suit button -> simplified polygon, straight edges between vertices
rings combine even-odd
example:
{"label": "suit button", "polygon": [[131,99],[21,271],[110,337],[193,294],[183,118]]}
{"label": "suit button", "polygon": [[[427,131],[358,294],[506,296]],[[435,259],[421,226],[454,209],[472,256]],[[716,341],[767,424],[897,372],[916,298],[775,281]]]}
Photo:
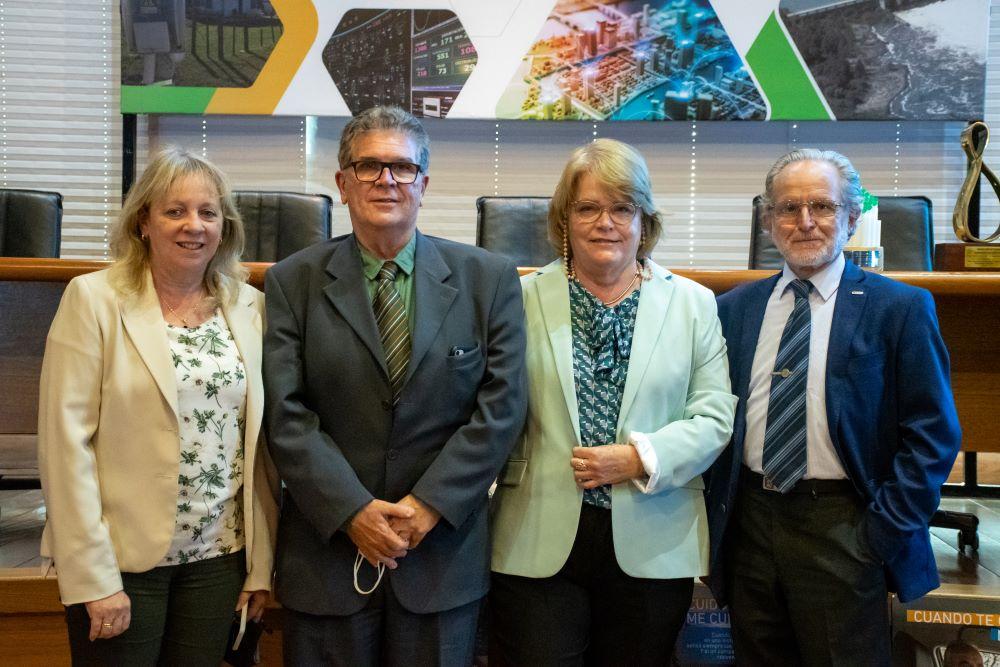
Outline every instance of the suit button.
{"label": "suit button", "polygon": [[392,409],[392,405],[390,401],[388,400],[382,400],[381,402],[381,406],[382,406],[384,410],[389,411]]}
{"label": "suit button", "polygon": [[725,503],[724,502],[721,506],[721,510],[723,514],[724,513],[727,511],[727,507]]}
{"label": "suit button", "polygon": [[390,449],[387,453],[387,458],[390,460],[396,460],[398,456],[398,450],[394,449]]}

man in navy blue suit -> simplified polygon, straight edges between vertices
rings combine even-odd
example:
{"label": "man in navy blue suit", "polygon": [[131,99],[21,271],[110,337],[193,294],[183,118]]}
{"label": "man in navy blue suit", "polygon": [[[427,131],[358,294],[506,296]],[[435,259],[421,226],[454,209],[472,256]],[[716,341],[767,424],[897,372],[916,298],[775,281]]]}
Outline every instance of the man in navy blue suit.
{"label": "man in navy blue suit", "polygon": [[887,591],[895,591],[903,602],[916,598],[940,585],[928,534],[928,522],[938,505],[941,487],[958,452],[961,435],[950,386],[948,354],[939,332],[932,296],[926,291],[862,270],[845,261],[842,251],[860,216],[862,196],[859,176],[847,158],[833,151],[795,150],[778,160],[765,178],[764,223],[786,263],[780,274],[737,288],[719,297],[719,314],[727,342],[733,391],[739,399],[731,445],[709,471],[708,502],[712,542],[710,586],[720,602],[730,604],[736,660],[741,664],[888,665],[890,656]]}

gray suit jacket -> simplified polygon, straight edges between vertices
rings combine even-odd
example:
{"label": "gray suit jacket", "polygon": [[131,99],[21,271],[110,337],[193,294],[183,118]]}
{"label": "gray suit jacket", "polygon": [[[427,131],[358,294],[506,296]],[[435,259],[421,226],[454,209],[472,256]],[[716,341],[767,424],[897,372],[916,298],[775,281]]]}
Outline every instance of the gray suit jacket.
{"label": "gray suit jacket", "polygon": [[[276,591],[282,605],[311,614],[346,615],[364,608],[367,598],[356,593],[352,582],[356,548],[344,531],[347,521],[373,498],[396,501],[411,493],[438,510],[443,518],[416,549],[407,554],[396,571],[387,571],[395,595],[408,610],[420,613],[443,611],[481,598],[488,589],[487,493],[522,428],[526,408],[523,309],[517,273],[511,262],[479,249],[417,233],[413,282],[415,315],[411,359],[399,402],[393,411],[382,346],[365,285],[360,254],[352,234],[307,248],[270,268],[266,278],[267,329],[263,343],[268,444],[285,486],[278,538]],[[366,588],[374,581],[374,568],[363,563],[359,582]]]}

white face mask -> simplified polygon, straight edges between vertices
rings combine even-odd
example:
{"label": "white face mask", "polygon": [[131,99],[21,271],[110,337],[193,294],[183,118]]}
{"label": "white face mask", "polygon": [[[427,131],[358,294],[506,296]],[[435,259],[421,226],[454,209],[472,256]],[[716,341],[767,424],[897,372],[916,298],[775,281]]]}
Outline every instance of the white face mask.
{"label": "white face mask", "polygon": [[386,567],[383,563],[379,563],[377,567],[378,575],[376,581],[370,589],[366,590],[362,590],[358,581],[358,576],[362,563],[366,561],[358,549],[353,570],[353,581],[355,590],[362,595],[369,595],[375,591],[379,585],[383,576]]}

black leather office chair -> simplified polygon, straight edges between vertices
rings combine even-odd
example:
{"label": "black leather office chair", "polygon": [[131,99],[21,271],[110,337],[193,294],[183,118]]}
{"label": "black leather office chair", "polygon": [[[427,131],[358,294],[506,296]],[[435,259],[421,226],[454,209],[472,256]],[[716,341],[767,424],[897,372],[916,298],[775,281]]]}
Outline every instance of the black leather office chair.
{"label": "black leather office chair", "polygon": [[[44,345],[40,344],[39,334],[42,339],[62,293],[63,285],[24,282],[0,285],[0,310],[6,317],[0,318],[0,361],[5,379],[9,379],[11,371],[23,376],[20,389],[31,395],[32,384],[37,397],[38,370]],[[62,209],[62,198],[59,193],[29,190],[0,189],[0,257],[58,258],[60,253]],[[0,462],[0,489],[21,488],[38,488],[36,449],[34,443],[35,416],[25,409],[25,405],[15,401],[0,408],[0,437],[8,441],[0,442],[3,458]],[[33,316],[26,321],[18,307],[30,302]],[[45,329],[38,331],[32,326],[43,321]],[[14,479],[4,476],[14,474]]]}
{"label": "black leather office chair", "polygon": [[0,256],[11,257],[25,257],[58,258],[60,253],[62,210],[62,197],[59,193],[32,190],[0,189]]}
{"label": "black leather office chair", "polygon": [[273,191],[233,191],[234,197],[246,228],[246,246],[242,259],[251,262],[276,262],[310,245],[330,238],[332,200],[328,195]]}
{"label": "black leather office chair", "polygon": [[[881,239],[884,251],[885,269],[889,271],[931,271],[933,267],[933,252],[934,248],[931,201],[924,196],[879,197],[879,216],[882,221]],[[768,233],[762,229],[761,220],[763,212],[759,196],[754,198],[750,248],[749,269],[776,269],[782,267],[782,260]]]}
{"label": "black leather office chair", "polygon": [[545,265],[558,256],[547,240],[547,216],[550,197],[483,196],[477,199],[477,231],[476,242],[478,246],[512,259],[518,267],[536,267]]}

